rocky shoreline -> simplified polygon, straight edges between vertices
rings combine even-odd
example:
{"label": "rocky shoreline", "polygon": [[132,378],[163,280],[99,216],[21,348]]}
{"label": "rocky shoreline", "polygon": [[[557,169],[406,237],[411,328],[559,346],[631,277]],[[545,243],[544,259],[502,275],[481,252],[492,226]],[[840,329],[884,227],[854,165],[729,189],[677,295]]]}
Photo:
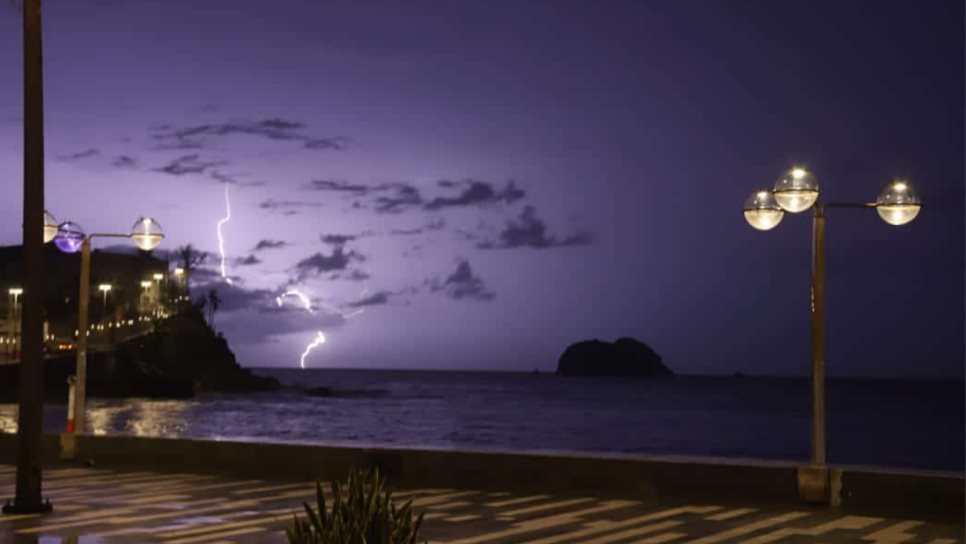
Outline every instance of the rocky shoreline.
{"label": "rocky shoreline", "polygon": [[[282,386],[273,378],[257,376],[239,365],[226,340],[212,329],[205,321],[200,311],[189,307],[180,313],[159,322],[153,332],[117,344],[115,351],[88,354],[87,396],[94,398],[118,398],[131,397],[154,398],[187,398],[206,393],[244,393],[279,390]],[[64,402],[67,397],[67,378],[75,371],[75,357],[73,353],[44,360],[45,399]],[[17,402],[19,365],[0,366],[0,402]]]}

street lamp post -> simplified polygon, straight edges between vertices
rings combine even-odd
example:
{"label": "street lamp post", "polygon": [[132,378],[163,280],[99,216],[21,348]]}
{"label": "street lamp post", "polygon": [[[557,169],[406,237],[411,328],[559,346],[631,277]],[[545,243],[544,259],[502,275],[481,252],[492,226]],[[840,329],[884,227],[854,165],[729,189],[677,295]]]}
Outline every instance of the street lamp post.
{"label": "street lamp post", "polygon": [[799,469],[798,482],[800,498],[812,502],[826,502],[831,499],[828,472],[826,464],[825,359],[825,228],[826,210],[834,208],[875,209],[885,222],[897,226],[911,222],[921,210],[921,202],[909,182],[904,180],[895,180],[888,184],[874,203],[823,203],[819,201],[819,186],[815,177],[803,168],[792,168],[779,178],[772,190],[758,189],[745,201],[744,214],[748,223],[757,230],[767,231],[777,227],[786,212],[797,213],[812,209],[811,342],[812,412],[810,465]]}
{"label": "street lamp post", "polygon": [[[142,251],[151,251],[159,245],[164,237],[160,224],[150,218],[142,217],[137,220],[129,234],[98,233],[87,235],[80,225],[68,221],[59,226],[54,241],[56,246],[65,253],[81,252],[80,280],[78,306],[76,357],[76,383],[74,399],[75,432],[83,433],[85,427],[87,342],[90,289],[90,274],[91,242],[93,238],[128,238]],[[104,284],[98,287],[104,292],[105,314],[107,293],[110,289],[109,285]]]}

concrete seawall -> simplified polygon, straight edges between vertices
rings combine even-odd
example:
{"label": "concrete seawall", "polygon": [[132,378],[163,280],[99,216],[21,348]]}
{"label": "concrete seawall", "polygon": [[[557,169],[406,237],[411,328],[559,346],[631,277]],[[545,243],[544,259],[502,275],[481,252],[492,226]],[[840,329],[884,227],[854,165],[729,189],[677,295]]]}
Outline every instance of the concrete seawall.
{"label": "concrete seawall", "polygon": [[[668,502],[689,501],[729,501],[798,504],[796,463],[695,458],[458,451],[428,449],[376,448],[88,435],[77,437],[83,459],[92,459],[99,467],[162,470],[217,474],[245,478],[301,481],[339,478],[352,468],[377,467],[398,485],[604,496]],[[965,507],[963,474],[907,472],[856,467],[833,467],[833,488],[840,489],[841,509],[851,512],[893,516],[911,516],[927,519],[962,520]],[[16,462],[16,437],[0,433],[0,463]],[[59,463],[60,436],[48,435],[45,439],[45,455],[48,465]]]}

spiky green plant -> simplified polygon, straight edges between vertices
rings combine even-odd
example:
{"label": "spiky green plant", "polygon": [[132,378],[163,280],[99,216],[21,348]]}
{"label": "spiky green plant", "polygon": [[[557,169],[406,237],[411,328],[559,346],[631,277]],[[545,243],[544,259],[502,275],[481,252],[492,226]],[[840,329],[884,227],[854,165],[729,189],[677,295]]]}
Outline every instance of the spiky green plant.
{"label": "spiky green plant", "polygon": [[289,544],[416,544],[423,518],[423,514],[414,517],[411,500],[407,501],[398,509],[392,499],[392,491],[385,488],[385,482],[377,470],[350,472],[344,489],[335,481],[331,481],[332,501],[331,509],[327,509],[321,482],[316,484],[316,508],[304,503],[305,517],[294,516],[294,523],[286,532]]}

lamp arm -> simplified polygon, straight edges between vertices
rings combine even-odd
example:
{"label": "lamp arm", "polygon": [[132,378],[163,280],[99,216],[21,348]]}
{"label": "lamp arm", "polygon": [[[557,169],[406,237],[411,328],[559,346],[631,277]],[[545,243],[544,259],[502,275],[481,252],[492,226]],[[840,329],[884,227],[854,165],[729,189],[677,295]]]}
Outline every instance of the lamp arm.
{"label": "lamp arm", "polygon": [[834,202],[822,204],[823,207],[828,208],[848,208],[869,209],[873,209],[877,207],[877,203],[854,203]]}
{"label": "lamp arm", "polygon": [[88,239],[99,238],[130,238],[132,235],[128,234],[102,233],[95,233],[88,235]]}

